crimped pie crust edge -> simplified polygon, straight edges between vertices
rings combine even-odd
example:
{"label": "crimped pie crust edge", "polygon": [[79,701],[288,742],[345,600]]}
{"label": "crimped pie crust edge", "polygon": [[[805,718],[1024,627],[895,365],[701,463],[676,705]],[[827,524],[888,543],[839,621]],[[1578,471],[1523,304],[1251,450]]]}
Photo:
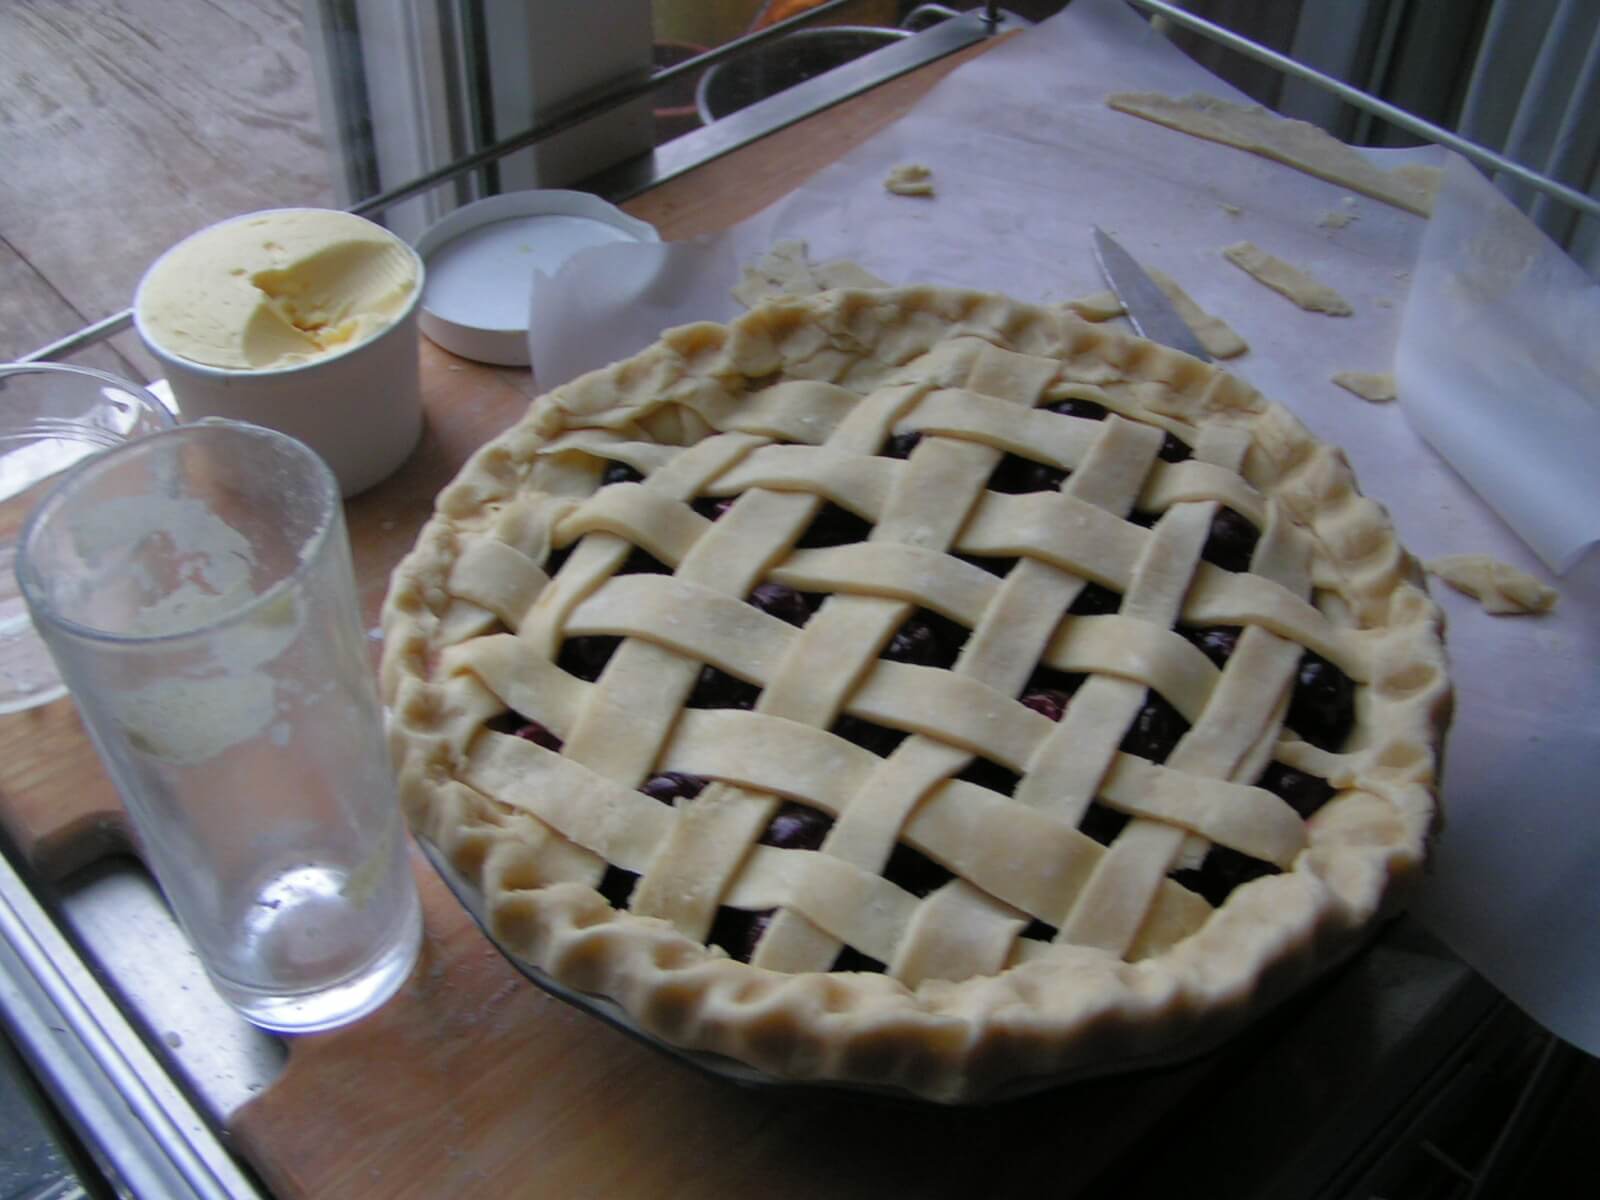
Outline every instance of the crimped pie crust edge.
{"label": "crimped pie crust edge", "polygon": [[[838,291],[765,305],[725,326],[700,324],[667,331],[650,349],[541,396],[518,423],[479,450],[438,498],[435,513],[394,575],[384,609],[383,688],[394,714],[392,746],[408,818],[484,896],[495,937],[505,949],[567,987],[618,1001],[643,1030],[681,1047],[726,1055],[783,1078],[835,1080],[902,1089],[943,1102],[980,1099],[1022,1077],[1094,1072],[1212,1043],[1334,960],[1395,904],[1422,864],[1435,818],[1438,750],[1450,710],[1440,615],[1380,505],[1361,495],[1344,456],[1237,378],[1153,343],[1089,325],[1064,311],[952,288]],[[741,963],[684,936],[663,921],[615,910],[591,888],[570,883],[528,887],[527,816],[507,817],[451,775],[482,715],[430,675],[449,597],[443,585],[464,538],[484,528],[521,485],[538,448],[574,428],[644,429],[674,440],[696,432],[667,397],[698,379],[812,371],[820,360],[861,377],[897,369],[940,341],[965,336],[1061,362],[1063,374],[1086,385],[1123,380],[1128,415],[1189,433],[1213,420],[1247,429],[1253,441],[1242,473],[1255,488],[1282,501],[1319,543],[1316,586],[1359,629],[1371,676],[1359,693],[1354,750],[1333,757],[1305,744],[1281,760],[1325,775],[1340,792],[1308,822],[1308,844],[1291,869],[1236,889],[1199,931],[1154,956],[1130,963],[1085,947],[960,982],[927,981],[912,990],[886,976],[845,973],[778,974]]]}

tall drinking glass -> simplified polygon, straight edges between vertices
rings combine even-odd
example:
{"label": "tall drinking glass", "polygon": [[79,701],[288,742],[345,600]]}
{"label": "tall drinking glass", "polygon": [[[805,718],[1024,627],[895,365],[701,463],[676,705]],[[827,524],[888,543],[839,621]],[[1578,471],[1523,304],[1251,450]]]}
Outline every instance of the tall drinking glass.
{"label": "tall drinking glass", "polygon": [[202,421],[122,445],[77,465],[41,501],[24,527],[16,561],[21,591],[133,820],[143,854],[222,995],[254,1024],[280,1031],[312,1031],[344,1023],[382,1004],[409,974],[418,953],[422,924],[376,691],[360,621],[338,484],[322,459],[288,436],[240,423]]}

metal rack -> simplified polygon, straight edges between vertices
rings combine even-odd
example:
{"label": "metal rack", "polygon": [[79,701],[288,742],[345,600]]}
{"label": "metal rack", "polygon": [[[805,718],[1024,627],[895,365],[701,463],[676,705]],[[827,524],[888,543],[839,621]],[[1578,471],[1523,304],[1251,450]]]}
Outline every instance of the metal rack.
{"label": "metal rack", "polygon": [[180,1200],[251,1200],[262,1195],[141,1037],[116,999],[105,989],[4,855],[0,853],[0,1009],[6,1029],[59,1108],[68,1113],[101,1172],[126,1194]]}

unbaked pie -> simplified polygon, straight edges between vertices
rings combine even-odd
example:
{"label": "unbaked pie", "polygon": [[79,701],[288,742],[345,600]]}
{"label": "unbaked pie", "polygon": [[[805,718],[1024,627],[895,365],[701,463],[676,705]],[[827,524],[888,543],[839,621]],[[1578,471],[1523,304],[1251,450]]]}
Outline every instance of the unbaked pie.
{"label": "unbaked pie", "polygon": [[1192,1052],[1213,1043],[1357,944],[1424,861],[1449,694],[1439,616],[1381,507],[1358,492],[1343,456],[1234,376],[1148,342],[987,293],[914,288],[833,292],[765,304],[732,323],[671,329],[645,352],[552,391],[465,465],[391,582],[383,670],[404,801],[414,826],[480,894],[501,947],[563,987],[615,1001],[640,1030],[673,1046],[729,1057],[779,1079],[836,1081],[964,1102]]}

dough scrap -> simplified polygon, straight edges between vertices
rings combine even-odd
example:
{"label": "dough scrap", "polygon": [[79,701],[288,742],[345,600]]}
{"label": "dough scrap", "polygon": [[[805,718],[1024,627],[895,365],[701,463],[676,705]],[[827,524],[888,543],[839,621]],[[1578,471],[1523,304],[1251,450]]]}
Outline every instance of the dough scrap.
{"label": "dough scrap", "polygon": [[1118,296],[1112,290],[1105,290],[1064,302],[1064,306],[1084,320],[1097,323],[1116,318],[1124,314],[1125,309]]}
{"label": "dough scrap", "polygon": [[743,268],[741,280],[732,290],[733,296],[747,308],[753,308],[766,301],[781,296],[799,297],[839,287],[866,288],[884,288],[888,284],[855,262],[842,259],[819,265],[809,261],[807,244],[799,239],[774,244],[771,250],[754,264]]}
{"label": "dough scrap", "polygon": [[1148,269],[1152,278],[1173,303],[1179,314],[1209,354],[1218,359],[1236,358],[1248,350],[1248,345],[1226,322],[1201,308],[1172,278],[1155,269]]}
{"label": "dough scrap", "polygon": [[1418,164],[1404,164],[1394,168],[1389,172],[1390,176],[1425,196],[1426,200],[1430,216],[1433,203],[1443,179],[1443,168]]}
{"label": "dough scrap", "polygon": [[1334,373],[1331,379],[1333,383],[1362,398],[1375,403],[1392,401],[1397,398],[1396,381],[1392,373],[1376,373],[1348,371]]}
{"label": "dough scrap", "polygon": [[1298,268],[1262,250],[1249,242],[1240,242],[1223,249],[1224,256],[1260,282],[1283,295],[1303,309],[1335,316],[1348,316],[1354,311],[1348,302],[1333,289],[1313,279]]}
{"label": "dough scrap", "polygon": [[[1150,276],[1173,303],[1180,315],[1212,358],[1223,359],[1235,357],[1246,352],[1249,345],[1226,322],[1201,308],[1172,278],[1157,270],[1148,269]],[[1114,291],[1107,290],[1064,302],[1064,306],[1084,320],[1097,323],[1123,315],[1126,310]]]}
{"label": "dough scrap", "polygon": [[1478,600],[1486,612],[1492,615],[1542,614],[1552,610],[1558,599],[1557,592],[1525,572],[1484,554],[1462,554],[1441,557],[1424,563],[1425,570],[1457,590]]}
{"label": "dough scrap", "polygon": [[827,290],[837,288],[859,288],[872,289],[889,287],[888,283],[854,261],[845,259],[840,259],[816,266],[813,271],[814,277],[821,286],[819,290]]}
{"label": "dough scrap", "polygon": [[930,197],[934,196],[935,192],[931,169],[923,164],[899,164],[892,168],[883,183],[887,190],[897,195]]}
{"label": "dough scrap", "polygon": [[1321,227],[1332,230],[1343,229],[1353,222],[1359,219],[1360,215],[1355,209],[1355,203],[1353,197],[1345,197],[1341,202],[1341,207],[1324,213],[1316,222]]}
{"label": "dough scrap", "polygon": [[1360,153],[1309,122],[1280,117],[1260,105],[1243,105],[1199,93],[1180,98],[1149,92],[1124,92],[1107,96],[1109,107],[1196,136],[1245,150],[1424,217],[1430,215],[1441,172],[1436,168],[1406,165],[1389,171],[1375,166]]}

